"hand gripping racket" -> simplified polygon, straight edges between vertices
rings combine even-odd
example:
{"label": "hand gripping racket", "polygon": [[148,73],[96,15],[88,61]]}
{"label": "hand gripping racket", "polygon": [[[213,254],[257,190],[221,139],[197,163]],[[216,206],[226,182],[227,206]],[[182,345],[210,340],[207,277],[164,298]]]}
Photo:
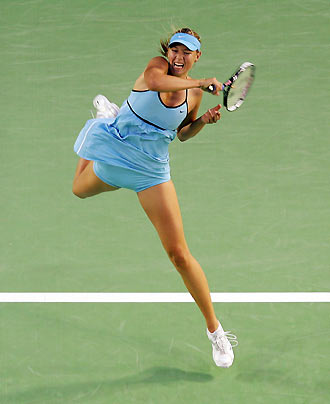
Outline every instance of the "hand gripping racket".
{"label": "hand gripping racket", "polygon": [[[252,84],[254,80],[256,67],[252,63],[247,62],[243,63],[222,87],[223,95],[223,102],[226,109],[231,112],[237,110],[243,103]],[[215,90],[215,85],[211,84],[208,88],[209,93],[213,93]]]}

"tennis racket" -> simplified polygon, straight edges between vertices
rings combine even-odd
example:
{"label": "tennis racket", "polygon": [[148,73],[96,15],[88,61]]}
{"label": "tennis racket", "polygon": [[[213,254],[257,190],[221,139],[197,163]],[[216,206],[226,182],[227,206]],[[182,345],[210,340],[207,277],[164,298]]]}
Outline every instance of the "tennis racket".
{"label": "tennis racket", "polygon": [[[249,62],[243,63],[222,87],[223,95],[223,102],[225,107],[228,111],[232,112],[236,110],[242,105],[253,82],[255,77],[255,65]],[[216,90],[215,85],[211,84],[208,88],[208,92],[212,93]]]}

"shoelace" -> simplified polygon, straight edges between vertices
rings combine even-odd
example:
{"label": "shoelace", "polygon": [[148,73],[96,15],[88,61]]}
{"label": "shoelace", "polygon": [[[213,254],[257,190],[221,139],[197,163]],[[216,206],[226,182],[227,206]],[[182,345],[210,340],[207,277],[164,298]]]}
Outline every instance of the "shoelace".
{"label": "shoelace", "polygon": [[226,345],[227,341],[229,342],[232,347],[236,347],[238,345],[238,341],[236,335],[232,334],[231,335],[231,331],[226,331],[228,332],[224,332],[224,334],[218,335],[215,341],[217,346],[221,352],[222,351],[225,352],[226,350]]}

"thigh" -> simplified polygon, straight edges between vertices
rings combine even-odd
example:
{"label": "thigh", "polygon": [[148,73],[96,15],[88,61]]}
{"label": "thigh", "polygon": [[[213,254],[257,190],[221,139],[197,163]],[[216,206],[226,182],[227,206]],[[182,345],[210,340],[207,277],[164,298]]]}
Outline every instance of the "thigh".
{"label": "thigh", "polygon": [[[73,186],[75,194],[81,197],[87,197],[95,195],[104,192],[116,190],[119,188],[111,186],[102,181],[94,172],[93,165],[94,161],[89,161],[91,162],[85,163],[84,169],[80,173],[80,174],[75,176],[74,182]],[[79,161],[77,171],[79,171],[79,166],[80,162]]]}
{"label": "thigh", "polygon": [[162,174],[156,175],[152,172],[140,171],[133,169],[128,166],[121,166],[95,161],[94,164],[94,171],[97,176],[104,182],[110,185],[128,189],[132,190],[138,193],[146,189],[164,182],[168,182],[170,178],[169,174]]}
{"label": "thigh", "polygon": [[141,204],[147,215],[155,227],[164,246],[167,251],[179,246],[188,249],[184,234],[182,219],[179,205],[174,185],[172,181],[170,181],[151,187],[138,193],[138,197]]}

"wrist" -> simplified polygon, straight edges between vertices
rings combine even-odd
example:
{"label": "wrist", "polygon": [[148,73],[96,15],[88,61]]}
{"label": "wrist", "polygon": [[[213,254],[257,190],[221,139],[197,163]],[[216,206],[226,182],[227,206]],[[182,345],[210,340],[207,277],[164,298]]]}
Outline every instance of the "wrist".
{"label": "wrist", "polygon": [[189,85],[185,88],[191,89],[196,88],[201,88],[201,81],[197,79],[192,79],[188,78],[186,80],[185,78],[187,84]]}
{"label": "wrist", "polygon": [[198,88],[201,88],[202,90],[203,86],[204,79],[200,79],[199,81],[198,79]]}

